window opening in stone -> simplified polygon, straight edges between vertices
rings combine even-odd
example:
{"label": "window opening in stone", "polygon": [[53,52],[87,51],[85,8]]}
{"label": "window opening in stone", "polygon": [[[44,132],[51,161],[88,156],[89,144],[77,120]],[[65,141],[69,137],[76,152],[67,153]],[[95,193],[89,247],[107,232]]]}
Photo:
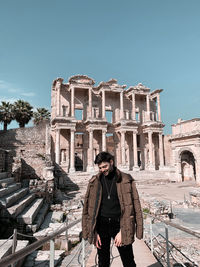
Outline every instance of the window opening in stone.
{"label": "window opening in stone", "polygon": [[75,109],[75,118],[78,120],[83,120],[83,109]]}
{"label": "window opening in stone", "polygon": [[106,111],[106,116],[107,122],[112,123],[113,122],[112,115],[113,117],[113,112],[111,111]]}
{"label": "window opening in stone", "polygon": [[63,117],[66,117],[66,106],[63,105],[62,107],[63,113]]}
{"label": "window opening in stone", "polygon": [[106,148],[107,152],[111,153],[114,157],[114,147],[115,149],[114,137],[113,133],[106,133]]}
{"label": "window opening in stone", "polygon": [[136,112],[136,121],[139,122],[140,120],[139,112]]}

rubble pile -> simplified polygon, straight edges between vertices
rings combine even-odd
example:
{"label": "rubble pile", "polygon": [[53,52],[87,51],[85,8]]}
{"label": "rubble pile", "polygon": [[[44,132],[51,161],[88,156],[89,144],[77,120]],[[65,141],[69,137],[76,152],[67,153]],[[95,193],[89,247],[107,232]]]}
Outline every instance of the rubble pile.
{"label": "rubble pile", "polygon": [[194,190],[190,192],[189,192],[192,205],[199,207],[200,207],[200,189],[196,189]]}

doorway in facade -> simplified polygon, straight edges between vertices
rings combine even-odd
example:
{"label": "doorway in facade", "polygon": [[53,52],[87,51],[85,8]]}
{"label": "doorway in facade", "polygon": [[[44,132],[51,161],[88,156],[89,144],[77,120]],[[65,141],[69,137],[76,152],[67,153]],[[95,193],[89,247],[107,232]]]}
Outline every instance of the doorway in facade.
{"label": "doorway in facade", "polygon": [[83,133],[76,133],[75,136],[75,170],[78,171],[83,171]]}
{"label": "doorway in facade", "polygon": [[196,180],[196,172],[195,159],[193,153],[189,151],[183,151],[181,154],[181,167],[182,181],[195,180]]}

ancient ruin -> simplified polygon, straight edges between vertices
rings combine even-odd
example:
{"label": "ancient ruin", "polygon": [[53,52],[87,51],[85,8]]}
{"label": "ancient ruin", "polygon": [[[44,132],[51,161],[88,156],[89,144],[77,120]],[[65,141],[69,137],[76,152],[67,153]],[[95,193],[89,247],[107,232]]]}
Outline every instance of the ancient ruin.
{"label": "ancient ruin", "polygon": [[55,155],[55,162],[59,165],[67,172],[73,173],[78,170],[90,172],[94,172],[94,157],[101,151],[109,150],[115,156],[117,165],[123,170],[156,170],[164,168],[163,147],[163,129],[164,125],[161,120],[160,95],[162,88],[152,91],[140,83],[125,90],[126,85],[119,85],[115,79],[112,79],[107,82],[102,82],[96,86],[93,79],[83,75],[78,75],[70,78],[68,83],[63,83],[63,79],[59,78],[53,81],[52,92],[52,112],[51,117],[52,145]]}
{"label": "ancient ruin", "polygon": [[179,119],[177,124],[172,124],[172,134],[170,138],[172,152],[173,158],[173,165],[175,169],[176,175],[175,173],[176,180],[180,182],[187,180],[195,180],[200,184],[200,171],[199,173],[200,167],[200,119],[198,118],[184,121]]}

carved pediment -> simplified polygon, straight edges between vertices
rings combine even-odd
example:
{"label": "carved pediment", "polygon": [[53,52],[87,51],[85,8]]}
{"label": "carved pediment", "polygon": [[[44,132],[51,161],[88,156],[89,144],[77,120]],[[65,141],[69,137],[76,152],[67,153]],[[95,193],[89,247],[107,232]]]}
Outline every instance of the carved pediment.
{"label": "carved pediment", "polygon": [[91,78],[87,77],[89,76],[83,75],[76,75],[69,78],[69,83],[82,84],[90,85],[94,85],[95,83],[95,81]]}

